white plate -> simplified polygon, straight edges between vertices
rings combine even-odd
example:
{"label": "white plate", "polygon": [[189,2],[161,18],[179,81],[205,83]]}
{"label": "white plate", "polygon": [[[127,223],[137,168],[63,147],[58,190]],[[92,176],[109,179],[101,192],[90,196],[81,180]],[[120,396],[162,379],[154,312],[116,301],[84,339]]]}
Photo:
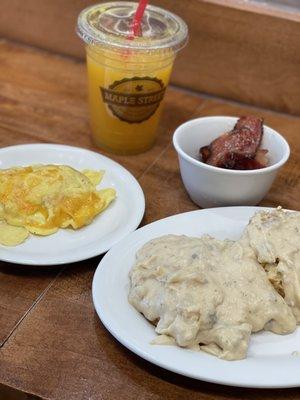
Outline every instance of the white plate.
{"label": "white plate", "polygon": [[[237,239],[246,225],[249,219],[258,208],[254,207],[229,207],[195,211],[177,215],[155,222],[137,230],[128,236],[111,249],[102,260],[96,270],[93,282],[93,299],[96,310],[103,323],[115,338],[132,351],[147,360],[157,365],[180,374],[210,382],[235,386],[265,388],[295,387],[300,385],[300,328],[293,333],[285,336],[277,335],[267,332],[262,332],[252,335],[247,359],[238,361],[225,361],[203,352],[197,352],[173,346],[166,346],[150,345],[151,340],[156,337],[153,326],[127,302],[127,297],[129,285],[128,273],[134,263],[136,251],[146,242],[156,237],[167,234],[184,234],[192,236],[199,236],[205,233],[210,234],[220,239],[228,238]],[[298,351],[299,355],[291,354]]]}
{"label": "white plate", "polygon": [[0,149],[0,169],[36,164],[66,164],[79,170],[88,169],[105,169],[105,175],[98,188],[112,187],[116,189],[118,198],[102,213],[95,218],[91,224],[79,230],[63,229],[50,236],[42,237],[32,235],[21,245],[14,247],[0,246],[0,260],[21,264],[38,265],[49,265],[70,263],[86,259],[104,253],[129,233],[135,230],[143,217],[145,206],[145,201],[142,189],[136,180],[127,170],[117,163],[95,152],[80,148],[68,146],[51,144],[33,144],[29,145],[21,145],[8,147]]}

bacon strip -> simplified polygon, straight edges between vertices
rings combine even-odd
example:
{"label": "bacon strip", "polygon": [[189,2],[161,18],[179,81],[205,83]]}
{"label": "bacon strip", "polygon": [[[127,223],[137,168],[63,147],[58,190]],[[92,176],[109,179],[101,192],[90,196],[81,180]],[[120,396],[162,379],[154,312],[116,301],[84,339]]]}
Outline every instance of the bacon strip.
{"label": "bacon strip", "polygon": [[266,156],[267,150],[258,150],[262,139],[263,131],[263,119],[252,116],[244,116],[238,120],[233,130],[220,136],[212,142],[209,146],[205,146],[200,149],[200,152],[202,161],[210,165],[222,168],[235,169],[253,169],[262,168],[267,165],[267,160]]}

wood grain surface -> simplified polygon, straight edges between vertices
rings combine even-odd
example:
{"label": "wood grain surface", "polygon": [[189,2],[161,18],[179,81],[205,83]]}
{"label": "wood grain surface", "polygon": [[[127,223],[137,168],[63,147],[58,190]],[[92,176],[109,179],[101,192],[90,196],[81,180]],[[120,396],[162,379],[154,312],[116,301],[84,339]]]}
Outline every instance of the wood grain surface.
{"label": "wood grain surface", "polygon": [[[279,11],[271,7],[263,7],[253,3],[241,0],[153,0],[152,4],[161,6],[179,15],[187,22],[190,32],[190,40],[188,46],[179,54],[172,79],[174,84],[200,92],[212,94],[227,98],[300,115],[300,12]],[[100,2],[96,0],[53,0],[49,1],[31,0],[1,0],[0,27],[0,36],[43,48],[56,52],[84,58],[84,45],[75,34],[77,16],[84,7]]]}
{"label": "wood grain surface", "polygon": [[[15,393],[31,394],[41,399],[62,400],[108,400],[137,398],[141,400],[175,399],[238,400],[250,399],[257,400],[291,400],[300,399],[299,389],[261,391],[225,387],[188,379],[154,366],[129,352],[115,340],[102,325],[94,311],[91,298],[91,287],[92,277],[101,257],[58,268],[34,268],[0,263],[0,383]],[[14,44],[3,40],[0,44],[0,147],[21,143],[43,142],[69,144],[91,149],[107,154],[93,147],[90,139],[86,100],[85,65],[74,60]],[[150,151],[136,156],[109,156],[129,169],[140,182],[146,197],[146,211],[143,224],[174,214],[197,209],[188,197],[181,182],[176,155],[171,144],[172,133],[178,124],[196,116],[253,114],[263,116],[267,124],[281,132],[291,145],[292,152],[290,160],[282,170],[262,204],[268,206],[282,205],[287,208],[300,210],[300,186],[300,119],[286,115],[255,108],[247,108],[238,104],[200,97],[182,90],[168,88],[158,141]]]}

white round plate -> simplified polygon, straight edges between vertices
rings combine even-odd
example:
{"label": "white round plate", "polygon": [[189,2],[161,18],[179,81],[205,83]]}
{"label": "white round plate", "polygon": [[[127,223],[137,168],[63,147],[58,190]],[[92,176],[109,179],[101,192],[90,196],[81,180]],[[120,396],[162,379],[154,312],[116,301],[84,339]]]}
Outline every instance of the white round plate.
{"label": "white round plate", "polygon": [[92,287],[94,306],[102,322],[115,338],[130,350],[145,359],[161,367],[186,376],[210,382],[235,386],[265,388],[295,387],[300,385],[300,327],[292,334],[282,336],[267,332],[262,332],[252,335],[247,359],[238,361],[225,361],[203,352],[196,352],[174,346],[151,345],[150,343],[156,336],[153,325],[149,322],[130,305],[127,300],[129,285],[128,273],[135,261],[135,255],[138,249],[146,242],[156,237],[167,234],[183,234],[191,236],[199,236],[206,233],[220,239],[237,239],[246,225],[249,219],[259,208],[255,207],[229,207],[195,211],[177,215],[158,221],[141,228],[129,235],[110,250],[101,261],[95,273]]}
{"label": "white round plate", "polygon": [[61,229],[53,235],[42,237],[32,235],[21,245],[14,247],[0,246],[0,260],[21,264],[36,265],[56,265],[80,261],[104,253],[115,244],[137,228],[143,216],[145,208],[145,201],[143,191],[134,177],[123,167],[110,159],[99,154],[82,148],[51,144],[30,144],[7,147],[0,149],[0,169],[37,164],[62,164],[71,166],[79,170],[88,169],[96,170],[100,169],[105,170],[105,174],[98,188],[106,188],[111,187],[116,189],[117,197],[111,205],[94,219],[91,224],[78,230]]}

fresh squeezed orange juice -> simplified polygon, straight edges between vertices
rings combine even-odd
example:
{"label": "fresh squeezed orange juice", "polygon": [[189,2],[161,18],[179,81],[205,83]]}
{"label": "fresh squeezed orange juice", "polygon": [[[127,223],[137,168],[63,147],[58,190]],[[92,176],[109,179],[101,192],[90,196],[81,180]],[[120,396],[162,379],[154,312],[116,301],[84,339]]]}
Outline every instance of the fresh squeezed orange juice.
{"label": "fresh squeezed orange juice", "polygon": [[113,60],[105,58],[105,52],[98,52],[89,47],[87,51],[87,61],[89,88],[89,98],[91,125],[94,142],[104,149],[123,154],[132,154],[141,152],[150,148],[155,140],[162,107],[162,102],[165,91],[168,84],[173,62],[173,57],[163,62],[159,59],[156,64],[150,63],[152,70],[146,69],[147,59],[145,55],[142,62],[130,61],[135,56],[131,54],[120,54],[118,58]]}
{"label": "fresh squeezed orange juice", "polygon": [[155,141],[162,107],[162,103],[176,54],[186,41],[187,33],[186,26],[180,18],[157,7],[149,6],[145,12],[141,30],[141,36],[129,40],[132,19],[137,3],[131,2],[114,2],[100,4],[86,9],[80,14],[78,22],[78,33],[86,41],[89,102],[92,136],[95,144],[104,149],[119,154],[135,154],[148,150]]}

